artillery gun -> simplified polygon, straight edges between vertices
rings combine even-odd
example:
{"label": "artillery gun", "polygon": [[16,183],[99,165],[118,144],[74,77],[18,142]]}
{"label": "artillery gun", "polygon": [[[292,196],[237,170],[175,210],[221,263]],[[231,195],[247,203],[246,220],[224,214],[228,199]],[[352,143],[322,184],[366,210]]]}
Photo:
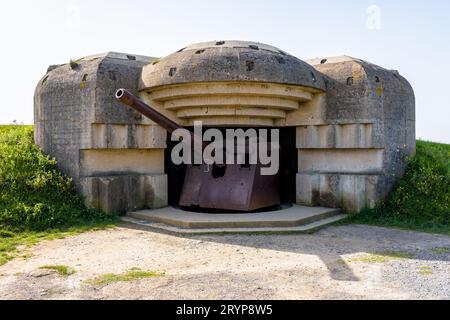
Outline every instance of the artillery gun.
{"label": "artillery gun", "polygon": [[[223,164],[215,163],[211,165],[204,163],[200,165],[192,164],[187,164],[186,173],[179,203],[180,207],[192,208],[226,210],[241,212],[249,212],[275,206],[280,205],[279,180],[279,175],[261,175],[261,164],[251,164],[247,162],[243,164]],[[119,89],[116,93],[116,98],[128,106],[155,122],[171,134],[178,129],[184,129],[182,127],[141,100],[130,92],[124,89]],[[190,131],[191,143],[201,138]],[[201,142],[203,148],[207,146],[206,142]]]}

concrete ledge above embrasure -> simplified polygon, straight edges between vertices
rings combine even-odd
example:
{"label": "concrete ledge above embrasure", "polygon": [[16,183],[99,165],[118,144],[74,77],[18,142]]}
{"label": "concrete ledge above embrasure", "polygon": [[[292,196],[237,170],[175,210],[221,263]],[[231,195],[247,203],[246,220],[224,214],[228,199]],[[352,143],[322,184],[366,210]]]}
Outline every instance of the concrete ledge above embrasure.
{"label": "concrete ledge above embrasure", "polygon": [[92,150],[80,150],[80,172],[82,177],[119,175],[128,174],[139,174],[143,175],[164,174],[164,149],[94,149]]}

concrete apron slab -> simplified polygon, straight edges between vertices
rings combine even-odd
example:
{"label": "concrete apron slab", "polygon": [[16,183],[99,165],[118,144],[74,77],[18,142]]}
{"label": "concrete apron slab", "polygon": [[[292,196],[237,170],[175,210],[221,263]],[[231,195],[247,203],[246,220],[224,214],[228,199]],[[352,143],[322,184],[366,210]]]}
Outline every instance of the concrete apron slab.
{"label": "concrete apron slab", "polygon": [[171,232],[187,234],[212,233],[237,233],[304,232],[324,226],[338,221],[343,219],[347,216],[341,213],[340,209],[335,209],[319,207],[308,207],[295,205],[291,207],[277,211],[260,213],[224,214],[213,214],[183,211],[183,210],[171,207],[153,210],[143,210],[128,213],[122,220],[127,222],[154,229],[158,229]]}

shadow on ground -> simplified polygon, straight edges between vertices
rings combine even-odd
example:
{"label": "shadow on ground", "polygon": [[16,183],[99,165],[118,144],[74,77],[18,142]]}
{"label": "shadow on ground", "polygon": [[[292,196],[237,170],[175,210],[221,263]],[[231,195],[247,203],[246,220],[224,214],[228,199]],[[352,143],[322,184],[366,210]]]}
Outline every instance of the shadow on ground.
{"label": "shadow on ground", "polygon": [[189,235],[177,234],[134,224],[124,223],[121,227],[139,230],[149,230],[160,233],[172,235],[182,238],[193,239],[231,245],[317,256],[326,266],[332,279],[340,281],[359,281],[360,279],[355,275],[350,267],[342,257],[351,254],[366,254],[380,255],[387,258],[398,259],[404,257],[420,260],[433,261],[450,261],[450,237],[443,235],[437,235],[394,229],[358,225],[334,226],[324,228],[312,234],[215,234]]}

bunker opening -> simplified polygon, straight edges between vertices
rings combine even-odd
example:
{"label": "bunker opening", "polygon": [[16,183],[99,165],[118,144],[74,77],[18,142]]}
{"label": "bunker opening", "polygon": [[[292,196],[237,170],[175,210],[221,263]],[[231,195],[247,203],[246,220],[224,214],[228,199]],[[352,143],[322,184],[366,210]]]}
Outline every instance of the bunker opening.
{"label": "bunker opening", "polygon": [[[280,198],[277,203],[250,210],[250,212],[271,212],[285,209],[292,206],[295,202],[296,178],[296,174],[298,170],[297,151],[295,142],[296,132],[295,128],[291,127],[285,127],[283,128],[253,128],[256,130],[264,129],[269,131],[273,129],[279,130],[279,164],[278,173],[275,178],[269,179],[275,187],[270,186],[268,190],[274,194]],[[186,164],[176,165],[171,159],[173,148],[179,143],[175,141],[171,141],[171,134],[167,133],[167,148],[165,151],[165,163],[166,173],[168,177],[168,202],[170,206],[182,209],[187,211],[207,213],[232,213],[245,212],[247,211],[229,209],[213,208],[213,203],[210,208],[206,208],[199,205],[184,206],[180,205],[188,166]],[[245,155],[245,162],[237,165],[230,166],[226,164],[214,164],[209,166],[201,165],[193,165],[197,174],[211,177],[212,182],[219,190],[208,190],[213,193],[220,192],[225,193],[236,194],[235,190],[242,191],[245,182],[240,181],[253,171],[250,162],[250,157],[247,152]],[[227,130],[241,129],[245,131],[252,128],[225,127],[221,128],[213,128],[220,130],[225,138]],[[260,197],[267,197],[264,188],[269,186],[263,186],[255,186],[254,192],[260,192]],[[225,178],[228,169],[233,177],[230,179]],[[193,131],[193,127],[187,127],[188,131]],[[195,184],[194,189],[200,186]],[[209,129],[206,126],[204,130]]]}

